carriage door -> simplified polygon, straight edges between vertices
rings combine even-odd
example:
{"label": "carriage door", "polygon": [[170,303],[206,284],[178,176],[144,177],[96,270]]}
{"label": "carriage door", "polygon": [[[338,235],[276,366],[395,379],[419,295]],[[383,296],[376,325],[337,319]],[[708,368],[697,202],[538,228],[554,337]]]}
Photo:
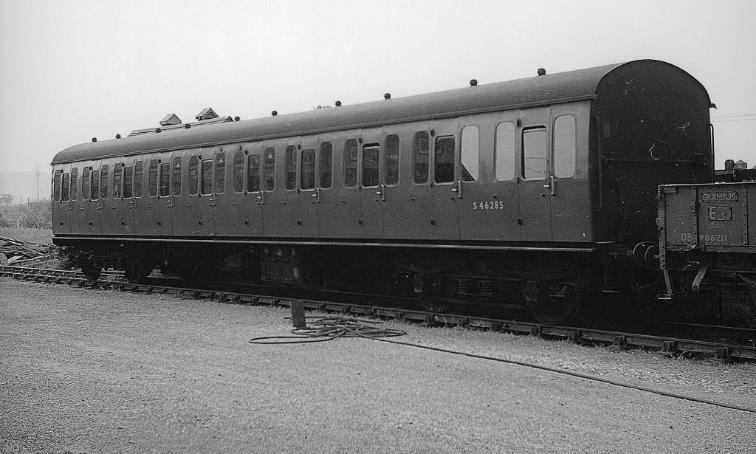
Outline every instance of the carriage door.
{"label": "carriage door", "polygon": [[549,183],[553,186],[550,191],[551,197],[551,210],[553,237],[555,241],[572,241],[576,242],[589,240],[591,212],[590,199],[588,191],[588,180],[580,175],[579,168],[579,150],[588,150],[587,137],[579,137],[576,131],[587,131],[588,125],[578,128],[578,121],[589,118],[587,104],[576,109],[574,105],[564,104],[552,107],[552,177]]}
{"label": "carriage door", "polygon": [[196,229],[198,236],[214,236],[218,229],[216,225],[216,206],[217,190],[225,190],[225,157],[221,152],[214,149],[207,149],[202,151],[201,158],[199,164],[199,184],[198,217]]}
{"label": "carriage door", "polygon": [[549,131],[547,127],[550,119],[548,108],[521,110],[518,123],[519,141],[518,195],[519,211],[518,221],[522,227],[522,241],[552,241],[550,206],[552,185]]}
{"label": "carriage door", "polygon": [[241,236],[248,235],[251,222],[250,218],[248,198],[245,194],[245,166],[246,162],[245,147],[239,144],[238,146],[228,147],[228,155],[229,163],[227,171],[228,181],[226,194],[225,207],[218,210],[226,213],[225,219],[228,221],[223,226],[223,235],[228,236]]}
{"label": "carriage door", "polygon": [[302,149],[299,154],[299,172],[297,196],[298,215],[296,221],[298,236],[311,238],[317,236],[319,227],[318,208],[317,200],[320,192],[316,178],[318,157],[319,151],[317,145],[317,136],[302,137]]}
{"label": "carriage door", "polygon": [[383,189],[381,177],[382,143],[383,136],[381,128],[362,130],[362,142],[359,157],[359,185],[360,213],[358,221],[359,226],[358,230],[363,238],[383,238],[382,200],[383,196]]}
{"label": "carriage door", "polygon": [[143,205],[145,202],[147,195],[145,182],[146,170],[145,162],[149,162],[138,156],[133,160],[132,190],[131,197],[129,204],[131,211],[131,218],[133,223],[132,232],[136,235],[142,235],[144,227],[142,213],[144,210]]}
{"label": "carriage door", "polygon": [[[493,164],[494,152],[495,123],[492,116],[488,114],[460,118],[460,124],[458,170],[461,188],[458,197],[460,228],[460,238],[465,239],[507,240],[512,231],[510,223],[515,214],[512,187],[507,191],[506,184],[498,181],[494,178],[494,168]],[[518,233],[515,239],[519,241],[519,228]],[[510,187],[514,185],[513,181],[509,183]]]}
{"label": "carriage door", "polygon": [[[142,197],[135,200],[136,209],[135,213],[136,217],[135,221],[139,235],[159,235],[164,233],[162,217],[160,211],[160,205],[158,202],[158,181],[160,161],[157,157],[153,157],[144,160],[143,168],[145,184],[142,189]],[[94,182],[93,184],[93,194],[94,192]]]}
{"label": "carriage door", "polygon": [[115,235],[121,233],[120,224],[120,215],[119,211],[120,205],[120,197],[121,189],[119,184],[114,190],[114,181],[120,183],[121,180],[120,165],[111,161],[101,164],[99,187],[100,191],[98,205],[100,212],[100,219],[102,234],[107,235]]}
{"label": "carriage door", "polygon": [[70,197],[70,184],[71,180],[70,169],[70,165],[65,165],[63,168],[55,170],[54,175],[53,189],[54,195],[53,210],[57,210],[56,217],[58,224],[55,228],[55,233],[71,233],[72,203]]}
{"label": "carriage door", "polygon": [[173,217],[174,199],[171,193],[171,182],[172,164],[170,155],[164,155],[158,162],[158,174],[157,197],[154,202],[158,208],[157,228],[161,235],[172,235],[173,231]]}
{"label": "carriage door", "polygon": [[458,221],[458,200],[462,183],[460,177],[457,173],[458,167],[457,136],[457,120],[435,122],[431,138],[432,143],[431,160],[431,181],[429,190],[432,200],[431,239],[457,240],[459,236]]}
{"label": "carriage door", "polygon": [[78,225],[75,225],[74,233],[85,234],[96,234],[100,232],[99,227],[99,212],[95,209],[97,205],[97,192],[92,189],[93,174],[94,174],[92,163],[88,162],[81,168],[79,201],[78,204],[79,207],[75,215],[78,219]]}
{"label": "carriage door", "polygon": [[276,188],[276,167],[275,148],[265,145],[255,145],[250,150],[248,157],[247,168],[247,191],[251,198],[250,206],[251,214],[251,231],[253,236],[262,236],[269,233],[265,229],[269,229],[266,215],[269,211],[271,207],[268,195],[273,193]]}

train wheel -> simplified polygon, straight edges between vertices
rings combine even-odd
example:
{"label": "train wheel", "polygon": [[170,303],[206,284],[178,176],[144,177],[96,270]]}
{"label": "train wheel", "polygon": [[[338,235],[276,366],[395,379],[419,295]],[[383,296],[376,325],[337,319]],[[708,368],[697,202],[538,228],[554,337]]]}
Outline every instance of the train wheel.
{"label": "train wheel", "polygon": [[144,262],[136,259],[132,259],[125,263],[124,269],[126,278],[129,282],[133,283],[137,283],[141,282],[149,275],[153,268]]}
{"label": "train wheel", "polygon": [[453,292],[451,281],[448,277],[436,275],[430,275],[425,277],[422,288],[422,292],[416,292],[416,295],[422,307],[431,312],[436,312],[441,313],[449,310]]}
{"label": "train wheel", "polygon": [[559,325],[568,323],[574,321],[579,313],[582,306],[581,297],[572,284],[545,285],[536,281],[529,281],[524,292],[526,302],[526,306],[535,319],[541,323],[549,325]]}
{"label": "train wheel", "polygon": [[101,274],[101,268],[89,267],[83,267],[82,272],[87,280],[90,281],[97,281],[99,278]]}

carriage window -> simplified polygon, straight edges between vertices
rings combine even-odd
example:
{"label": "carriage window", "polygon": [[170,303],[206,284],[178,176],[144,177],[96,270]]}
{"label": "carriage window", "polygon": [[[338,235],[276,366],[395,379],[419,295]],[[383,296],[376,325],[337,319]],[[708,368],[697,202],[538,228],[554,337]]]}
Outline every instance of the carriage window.
{"label": "carriage window", "polygon": [[353,139],[350,139],[345,142],[344,149],[344,187],[352,187],[356,186],[357,182],[358,151],[357,141]]}
{"label": "carriage window", "polygon": [[171,195],[180,195],[182,182],[181,183],[182,171],[182,157],[174,157],[173,160],[172,172],[172,176]]}
{"label": "carriage window", "polygon": [[267,148],[265,151],[263,175],[264,179],[264,190],[271,191],[275,189],[275,152],[274,148]]}
{"label": "carriage window", "polygon": [[101,166],[100,175],[100,199],[108,199],[108,192],[109,166],[106,164]]}
{"label": "carriage window", "polygon": [[91,172],[91,167],[84,167],[82,172],[81,185],[81,191],[82,199],[85,200],[90,199],[90,194]]}
{"label": "carriage window", "polygon": [[413,179],[414,183],[425,183],[428,181],[429,153],[429,137],[427,132],[423,131],[415,134],[413,146]]}
{"label": "carriage window", "polygon": [[300,185],[301,189],[313,189],[315,186],[315,170],[316,162],[315,151],[312,149],[307,149],[302,151],[301,158],[301,168]]}
{"label": "carriage window", "polygon": [[113,197],[117,199],[121,198],[122,178],[122,173],[123,163],[116,163],[114,167],[113,184]]}
{"label": "carriage window", "polygon": [[378,186],[379,182],[379,147],[376,145],[372,145],[363,147],[362,164],[362,187],[371,187]]}
{"label": "carriage window", "polygon": [[133,167],[129,166],[123,168],[123,181],[124,179],[123,188],[123,198],[129,198],[133,197]]}
{"label": "carriage window", "polygon": [[285,188],[288,190],[292,190],[296,188],[296,146],[291,145],[286,148],[285,153]]}
{"label": "carriage window", "polygon": [[71,185],[70,196],[71,200],[77,200],[78,196],[78,168],[72,168],[71,171]]}
{"label": "carriage window", "polygon": [[143,161],[136,161],[134,168],[134,173],[133,196],[139,198],[142,196],[143,169]]}
{"label": "carriage window", "polygon": [[454,160],[455,140],[453,136],[436,137],[434,153],[434,181],[437,183],[446,183],[454,181]]}
{"label": "carriage window", "polygon": [[553,133],[553,145],[554,167],[555,176],[561,178],[573,177],[575,173],[576,157],[576,132],[575,117],[571,115],[560,115],[555,119]]}
{"label": "carriage window", "polygon": [[247,173],[247,192],[255,192],[260,191],[260,155],[256,153],[248,156]]}
{"label": "carriage window", "polygon": [[547,150],[546,129],[541,127],[522,130],[522,175],[525,179],[536,180],[546,179],[547,173]]}
{"label": "carriage window", "polygon": [[332,146],[330,142],[325,142],[320,145],[319,168],[319,187],[324,188],[330,188],[332,183]]}
{"label": "carriage window", "polygon": [[214,193],[221,193],[225,192],[225,156],[223,152],[220,152],[215,155],[215,180]]}
{"label": "carriage window", "polygon": [[399,179],[399,139],[397,135],[387,135],[385,142],[384,167],[384,183],[387,185],[394,185],[398,183]]}
{"label": "carriage window", "polygon": [[157,196],[158,192],[157,188],[158,170],[158,160],[150,160],[148,172],[148,178],[149,196],[153,197]]}
{"label": "carriage window", "polygon": [[190,195],[195,195],[198,193],[199,167],[199,157],[195,155],[190,157],[189,163],[188,174],[188,189]]}
{"label": "carriage window", "polygon": [[461,140],[461,176],[463,181],[475,181],[479,179],[479,130],[477,126],[467,126],[462,129]]}
{"label": "carriage window", "polygon": [[242,192],[244,189],[244,153],[240,150],[234,153],[233,161],[232,174],[232,183],[234,192]]}
{"label": "carriage window", "polygon": [[171,167],[170,163],[166,162],[160,164],[159,181],[159,196],[163,197],[169,195],[170,183],[170,177]]}
{"label": "carriage window", "polygon": [[212,181],[213,164],[213,160],[203,160],[201,164],[201,173],[200,177],[201,194],[205,195],[212,194],[212,187],[213,179]]}
{"label": "carriage window", "polygon": [[70,174],[68,173],[63,173],[62,176],[61,201],[68,201],[69,199],[70,181]]}
{"label": "carriage window", "polygon": [[61,179],[62,171],[58,170],[54,172],[53,179],[53,200],[60,201],[61,189]]}
{"label": "carriage window", "polygon": [[495,141],[495,165],[496,179],[499,181],[504,181],[513,180],[515,173],[515,127],[513,122],[502,122],[497,127]]}
{"label": "carriage window", "polygon": [[90,200],[97,200],[99,197],[99,170],[92,170],[91,175],[91,193]]}

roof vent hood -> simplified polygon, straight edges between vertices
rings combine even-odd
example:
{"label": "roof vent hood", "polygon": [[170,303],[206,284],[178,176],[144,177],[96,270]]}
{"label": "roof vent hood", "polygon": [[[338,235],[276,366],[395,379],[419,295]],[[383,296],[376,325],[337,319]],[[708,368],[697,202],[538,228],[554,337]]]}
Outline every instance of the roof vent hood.
{"label": "roof vent hood", "polygon": [[162,127],[163,126],[177,125],[182,123],[181,119],[174,113],[165,116],[159,123]]}
{"label": "roof vent hood", "polygon": [[210,107],[207,107],[195,116],[195,119],[198,121],[208,120],[218,118],[218,114]]}
{"label": "roof vent hood", "polygon": [[220,123],[235,122],[231,116],[221,117],[210,107],[202,109],[195,117],[196,121],[183,124],[180,118],[174,113],[168,114],[160,120],[160,128],[150,128],[133,130],[128,136],[132,136],[146,134],[150,134],[172,130],[187,129],[197,126],[203,126]]}

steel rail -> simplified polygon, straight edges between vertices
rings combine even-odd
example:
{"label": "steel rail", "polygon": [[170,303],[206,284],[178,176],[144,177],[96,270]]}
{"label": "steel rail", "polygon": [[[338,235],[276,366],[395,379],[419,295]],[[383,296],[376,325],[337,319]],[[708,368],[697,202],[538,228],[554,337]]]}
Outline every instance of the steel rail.
{"label": "steel rail", "polygon": [[619,348],[639,348],[660,351],[666,355],[695,354],[715,357],[724,361],[735,360],[756,361],[756,346],[751,346],[645,334],[593,329],[580,327],[553,326],[537,323],[463,315],[441,314],[418,310],[317,300],[284,296],[276,296],[219,290],[158,285],[148,283],[140,284],[126,282],[121,272],[108,272],[103,280],[89,281],[78,271],[39,269],[27,267],[1,266],[0,275],[19,279],[47,283],[54,283],[96,289],[113,289],[132,292],[165,294],[177,296],[211,300],[224,303],[289,307],[295,302],[302,302],[305,309],[325,312],[365,316],[419,323],[431,326],[462,327],[537,336],[544,338],[568,340],[576,343],[609,345]]}

